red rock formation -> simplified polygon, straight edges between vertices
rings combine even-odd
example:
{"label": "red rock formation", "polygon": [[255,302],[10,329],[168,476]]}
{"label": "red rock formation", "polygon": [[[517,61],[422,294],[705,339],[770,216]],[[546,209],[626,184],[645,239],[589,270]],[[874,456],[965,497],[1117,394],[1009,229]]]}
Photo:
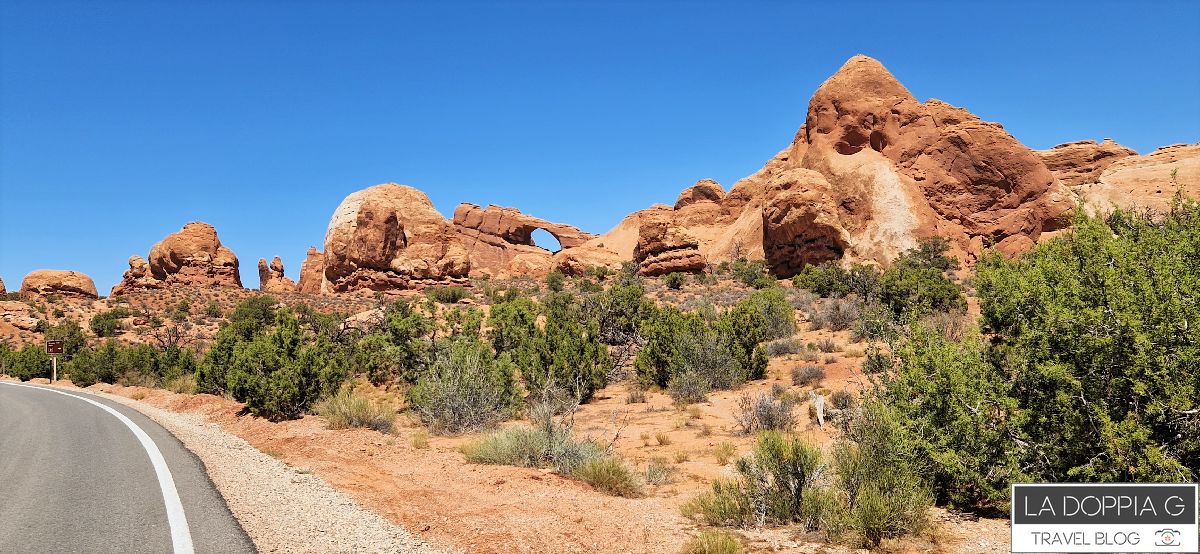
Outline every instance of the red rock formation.
{"label": "red rock formation", "polygon": [[0,278],[0,294],[5,294],[6,292],[5,286],[2,278]]}
{"label": "red rock formation", "polygon": [[21,293],[44,296],[53,294],[89,298],[98,298],[97,292],[93,280],[88,276],[80,272],[65,270],[51,270],[44,269],[33,271],[26,275],[22,283]]}
{"label": "red rock formation", "polygon": [[1200,198],[1200,143],[1187,145],[1173,145],[1160,148],[1146,155],[1125,156],[1106,167],[1093,181],[1080,184],[1074,189],[1083,201],[1084,207],[1092,213],[1108,213],[1114,208],[1129,209],[1149,209],[1162,214],[1169,210],[1176,192],[1193,199]]}
{"label": "red rock formation", "polygon": [[453,223],[459,235],[459,239],[468,251],[473,273],[494,276],[524,275],[539,276],[549,272],[553,266],[552,252],[535,244],[531,233],[540,228],[555,237],[563,250],[580,246],[595,236],[568,225],[551,222],[525,214],[516,209],[490,205],[485,208],[464,202],[456,208],[453,218]]}
{"label": "red rock formation", "polygon": [[128,259],[129,268],[123,275],[122,281],[111,289],[110,295],[115,296],[123,295],[135,289],[150,289],[161,288],[165,282],[156,279],[151,273],[149,265],[142,257],[135,255]]}
{"label": "red rock formation", "polygon": [[285,276],[283,264],[279,257],[275,256],[269,266],[264,258],[260,258],[258,265],[258,270],[260,282],[259,290],[265,292],[277,293],[286,292],[294,292],[296,289],[296,284],[290,279]]}
{"label": "red rock formation", "polygon": [[1102,143],[1089,140],[1064,143],[1047,150],[1037,152],[1050,171],[1066,186],[1073,187],[1084,184],[1097,182],[1100,176],[1107,167],[1125,157],[1137,156],[1137,152],[1113,142],[1111,138],[1105,138]]}
{"label": "red rock formation", "polygon": [[148,262],[151,273],[155,279],[171,284],[175,283],[198,286],[211,286],[242,287],[238,270],[239,263],[235,254],[222,245],[213,226],[203,222],[189,222],[178,232],[169,235],[153,246],[149,254]]}
{"label": "red rock formation", "polygon": [[778,274],[790,275],[799,272],[804,265],[840,260],[850,247],[851,235],[840,223],[838,209],[828,183],[820,173],[796,167],[771,180],[763,208],[763,246],[766,259],[773,260],[773,271]]}
{"label": "red rock formation", "polygon": [[310,246],[307,252],[306,258],[301,267],[299,282],[297,286],[298,292],[310,294],[318,294],[322,292],[322,283],[324,279],[324,254],[316,249],[316,247]]}
{"label": "red rock formation", "polygon": [[691,272],[702,271],[707,265],[705,259],[699,250],[699,243],[692,235],[673,221],[674,211],[664,206],[659,209],[644,210],[638,232],[638,240],[633,253],[633,260],[639,264],[639,273],[643,275],[654,276],[675,272]]}
{"label": "red rock formation", "polygon": [[335,210],[326,233],[324,275],[332,292],[367,290],[384,291],[419,287],[424,285],[464,279],[471,267],[466,250],[459,241],[453,225],[440,215],[424,193],[409,186],[387,183],[352,193]]}

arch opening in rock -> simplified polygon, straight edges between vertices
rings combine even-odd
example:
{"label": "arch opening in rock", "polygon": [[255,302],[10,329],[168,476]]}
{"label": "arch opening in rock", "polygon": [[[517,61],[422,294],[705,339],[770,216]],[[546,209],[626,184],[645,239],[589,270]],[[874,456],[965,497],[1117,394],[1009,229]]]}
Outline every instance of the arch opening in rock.
{"label": "arch opening in rock", "polygon": [[535,228],[530,235],[530,241],[531,245],[550,251],[551,253],[555,253],[561,250],[561,245],[558,239],[553,234],[546,230],[541,228]]}

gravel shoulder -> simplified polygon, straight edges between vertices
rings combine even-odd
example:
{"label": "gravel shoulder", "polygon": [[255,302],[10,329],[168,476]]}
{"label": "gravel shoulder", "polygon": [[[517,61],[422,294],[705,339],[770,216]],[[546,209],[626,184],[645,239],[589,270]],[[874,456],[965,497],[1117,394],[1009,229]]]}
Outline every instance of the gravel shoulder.
{"label": "gravel shoulder", "polygon": [[378,552],[399,553],[432,553],[436,551],[402,528],[363,508],[348,496],[334,489],[317,476],[302,469],[294,468],[256,449],[244,440],[195,415],[171,412],[125,397],[89,389],[89,393],[126,405],[144,414],[172,433],[205,464],[211,479],[259,551],[278,553]]}

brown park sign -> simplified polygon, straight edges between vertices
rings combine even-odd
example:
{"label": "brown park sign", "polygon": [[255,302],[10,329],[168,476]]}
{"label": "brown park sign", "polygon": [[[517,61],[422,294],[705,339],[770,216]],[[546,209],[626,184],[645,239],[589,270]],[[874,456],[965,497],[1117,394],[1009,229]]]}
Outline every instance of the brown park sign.
{"label": "brown park sign", "polygon": [[46,343],[46,352],[49,354],[63,354],[65,349],[65,342],[62,340],[48,340]]}

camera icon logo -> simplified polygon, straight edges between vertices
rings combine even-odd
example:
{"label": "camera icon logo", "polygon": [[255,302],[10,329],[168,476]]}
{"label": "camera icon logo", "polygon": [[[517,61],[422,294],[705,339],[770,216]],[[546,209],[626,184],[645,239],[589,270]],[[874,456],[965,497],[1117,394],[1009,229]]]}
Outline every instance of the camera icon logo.
{"label": "camera icon logo", "polygon": [[1178,546],[1180,531],[1173,529],[1162,529],[1155,532],[1156,546]]}

